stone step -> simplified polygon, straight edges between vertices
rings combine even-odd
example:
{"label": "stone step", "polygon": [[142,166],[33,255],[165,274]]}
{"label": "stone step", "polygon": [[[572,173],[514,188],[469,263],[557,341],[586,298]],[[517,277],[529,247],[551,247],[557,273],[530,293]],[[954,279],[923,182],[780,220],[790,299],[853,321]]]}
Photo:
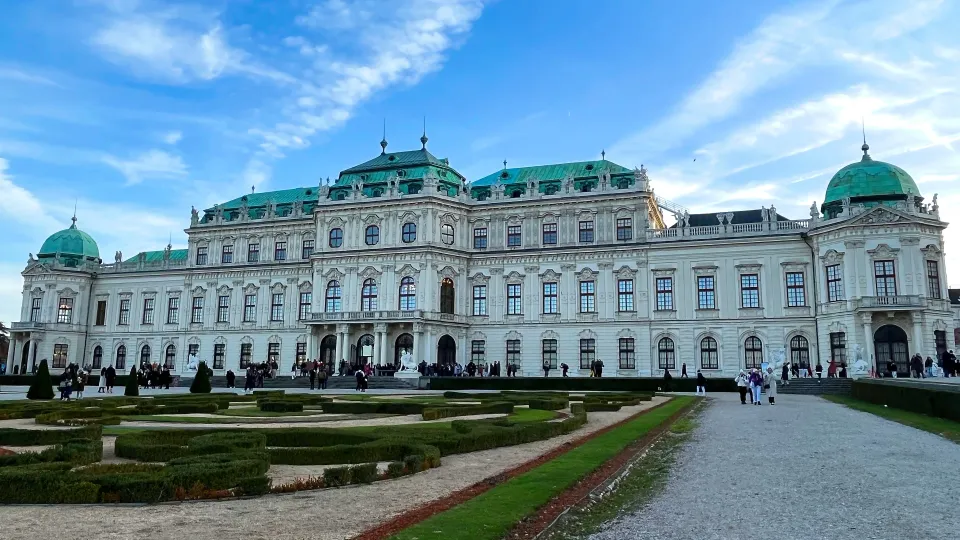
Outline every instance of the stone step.
{"label": "stone step", "polygon": [[777,389],[778,393],[799,395],[850,394],[852,385],[852,379],[830,378],[798,378],[796,379],[791,379],[786,383],[778,382]]}

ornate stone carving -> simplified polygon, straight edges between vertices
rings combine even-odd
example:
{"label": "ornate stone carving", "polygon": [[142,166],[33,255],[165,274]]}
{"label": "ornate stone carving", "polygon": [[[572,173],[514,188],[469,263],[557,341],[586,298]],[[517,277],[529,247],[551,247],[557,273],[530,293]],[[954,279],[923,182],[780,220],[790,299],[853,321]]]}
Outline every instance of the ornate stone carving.
{"label": "ornate stone carving", "polygon": [[872,259],[891,259],[896,257],[899,252],[899,248],[892,248],[886,244],[880,244],[875,249],[866,251]]}
{"label": "ornate stone carving", "polygon": [[838,252],[834,249],[830,249],[820,258],[824,263],[829,265],[838,264],[843,261],[844,253]]}

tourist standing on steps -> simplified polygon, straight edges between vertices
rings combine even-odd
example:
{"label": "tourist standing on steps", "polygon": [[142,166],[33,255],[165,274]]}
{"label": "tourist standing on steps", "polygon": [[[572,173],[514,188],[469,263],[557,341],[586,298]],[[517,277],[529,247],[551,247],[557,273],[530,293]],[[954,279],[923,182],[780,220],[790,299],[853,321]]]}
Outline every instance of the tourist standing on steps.
{"label": "tourist standing on steps", "polygon": [[231,370],[228,370],[226,374],[227,383],[227,387],[230,388],[235,388],[235,381],[236,377],[235,373]]}
{"label": "tourist standing on steps", "polygon": [[682,363],[681,370],[681,378],[688,378],[686,363]]}
{"label": "tourist standing on steps", "polygon": [[562,377],[566,378],[568,375],[569,366],[565,363],[562,363],[560,367],[562,371]]}
{"label": "tourist standing on steps", "polygon": [[923,373],[924,369],[923,360],[922,356],[918,353],[912,357],[911,362],[911,378],[923,378]]}
{"label": "tourist standing on steps", "polygon": [[705,386],[706,388],[706,379],[700,370],[697,371],[696,388],[696,395],[706,396]]}
{"label": "tourist standing on steps", "polygon": [[596,361],[596,365],[595,372],[597,378],[602,377],[602,374],[604,365],[601,359],[597,359]]}
{"label": "tourist standing on steps", "polygon": [[791,369],[793,377],[794,378],[800,378],[800,370],[799,366],[797,362],[792,362],[791,365]]}
{"label": "tourist standing on steps", "polygon": [[816,373],[817,379],[821,379],[822,377],[823,368],[821,364],[818,362],[815,369]]}
{"label": "tourist standing on steps", "polygon": [[827,373],[829,378],[837,378],[837,365],[835,360],[831,359],[830,363],[828,365]]}
{"label": "tourist standing on steps", "polygon": [[751,371],[749,380],[751,393],[751,400],[754,405],[761,405],[760,399],[763,382],[763,377],[757,368],[752,368]]}
{"label": "tourist standing on steps", "polygon": [[112,393],[115,385],[116,377],[116,371],[112,364],[110,364],[107,369],[106,374],[106,388],[107,393]]}
{"label": "tourist standing on steps", "polygon": [[764,388],[767,394],[769,404],[775,405],[775,400],[777,393],[777,382],[772,367],[768,367],[765,375],[763,379]]}
{"label": "tourist standing on steps", "polygon": [[[740,396],[741,404],[746,404],[746,398],[748,390],[749,382],[749,378],[744,370],[740,370],[740,372],[736,378],[734,379],[737,385]],[[752,395],[751,400],[752,402]]]}
{"label": "tourist standing on steps", "polygon": [[784,363],[781,370],[781,381],[782,381],[786,384],[789,378],[789,369],[787,363]]}

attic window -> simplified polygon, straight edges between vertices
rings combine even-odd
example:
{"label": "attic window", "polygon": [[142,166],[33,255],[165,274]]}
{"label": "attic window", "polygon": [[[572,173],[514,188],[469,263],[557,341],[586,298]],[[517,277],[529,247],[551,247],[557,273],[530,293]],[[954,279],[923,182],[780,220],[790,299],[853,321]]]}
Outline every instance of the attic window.
{"label": "attic window", "polygon": [[593,164],[589,164],[585,166],[585,169],[588,171],[592,171],[594,168]]}
{"label": "attic window", "polygon": [[394,161],[396,159],[394,155],[389,155],[388,158],[389,161]]}
{"label": "attic window", "polygon": [[312,194],[312,190],[311,189],[307,189],[305,192],[306,195],[310,195]]}
{"label": "attic window", "polygon": [[248,200],[247,196],[243,196],[242,198],[241,196],[241,201],[246,201]]}
{"label": "attic window", "polygon": [[503,178],[507,178],[509,177],[509,173],[505,171],[500,175],[502,179]]}
{"label": "attic window", "polygon": [[401,178],[405,176],[405,170],[399,169],[401,170],[397,170],[396,175]]}
{"label": "attic window", "polygon": [[367,179],[367,175],[363,174],[365,175],[360,175],[360,179],[362,180],[366,180]]}

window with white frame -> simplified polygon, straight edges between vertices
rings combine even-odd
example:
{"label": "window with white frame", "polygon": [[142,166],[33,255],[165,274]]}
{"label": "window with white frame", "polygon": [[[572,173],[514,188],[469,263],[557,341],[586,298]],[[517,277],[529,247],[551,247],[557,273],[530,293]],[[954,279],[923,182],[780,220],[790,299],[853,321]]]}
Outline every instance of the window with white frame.
{"label": "window with white frame", "polygon": [[558,314],[558,282],[546,282],[542,284],[543,290],[543,314]]}
{"label": "window with white frame", "polygon": [[547,364],[552,369],[556,369],[558,366],[558,344],[556,339],[542,339],[542,355],[541,366]]}
{"label": "window with white frame", "polygon": [[42,298],[31,298],[31,308],[29,322],[39,322],[40,320],[42,304]]}
{"label": "window with white frame", "polygon": [[745,369],[760,368],[763,361],[762,341],[757,337],[751,336],[746,338],[744,343]]}
{"label": "window with white frame", "polygon": [[632,218],[618,218],[616,221],[616,237],[618,241],[627,241],[632,240]]}
{"label": "window with white frame", "polygon": [[258,243],[249,243],[248,246],[248,251],[247,262],[254,263],[259,262],[260,244]]}
{"label": "window with white frame", "polygon": [[558,242],[558,227],[557,223],[544,223],[542,226],[542,245],[556,245]]}
{"label": "window with white frame", "polygon": [[311,316],[312,292],[301,292],[299,296],[299,303],[298,320],[308,320]]}
{"label": "window with white frame", "polygon": [[596,359],[596,340],[592,338],[579,339],[579,347],[580,369],[591,369],[593,363]]}
{"label": "window with white frame", "polygon": [[203,322],[203,311],[204,299],[201,295],[193,298],[192,305],[191,319],[191,323],[198,324]]}
{"label": "window with white frame", "polygon": [[698,276],[697,279],[698,305],[698,309],[705,310],[716,309],[715,286],[715,276]]}
{"label": "window with white frame", "polygon": [[618,342],[619,356],[619,369],[635,369],[635,338],[619,338]]}
{"label": "window with white frame", "polygon": [[224,369],[225,359],[225,351],[226,345],[221,343],[219,344],[214,344],[213,359],[213,369],[220,370]]}
{"label": "window with white frame", "polygon": [[172,297],[168,299],[167,324],[179,324],[179,313],[180,297]]}
{"label": "window with white frame", "polygon": [[713,337],[707,336],[702,339],[700,343],[700,365],[701,369],[719,369],[719,361],[718,346],[717,342]]}
{"label": "window with white frame", "polygon": [[402,311],[410,311],[416,309],[416,285],[413,277],[408,276],[401,279],[401,282],[399,292],[399,309]]}
{"label": "window with white frame", "polygon": [[786,272],[787,302],[788,307],[801,307],[806,305],[804,274],[803,272]]}
{"label": "window with white frame", "polygon": [[618,282],[618,311],[623,312],[631,312],[635,311],[634,304],[634,280],[630,279],[620,279]]}
{"label": "window with white frame", "polygon": [[417,233],[416,224],[411,222],[403,223],[401,237],[403,243],[413,243],[416,239]]}
{"label": "window with white frame", "polygon": [[485,340],[471,340],[471,361],[477,364],[483,363],[485,360]]}
{"label": "window with white frame", "polygon": [[226,295],[222,295],[218,297],[217,322],[220,323],[229,323],[230,296]]}
{"label": "window with white frame", "polygon": [[441,224],[441,240],[444,244],[451,245],[453,244],[455,239],[454,228],[451,224]]}
{"label": "window with white frame", "polygon": [[377,285],[374,279],[368,278],[363,282],[361,292],[361,311],[376,311],[378,308],[378,296]]}
{"label": "window with white frame", "polygon": [[580,313],[596,313],[596,282],[591,280],[591,281],[579,281],[580,295]]}
{"label": "window with white frame", "polygon": [[939,262],[932,260],[927,260],[926,265],[928,289],[928,296],[933,299],[942,299],[941,282],[939,272]]}
{"label": "window with white frame", "polygon": [[894,262],[890,260],[874,261],[875,282],[876,296],[897,296],[896,276]]}
{"label": "window with white frame", "polygon": [[473,285],[473,316],[483,316],[487,315],[487,289],[486,285]]}
{"label": "window with white frame", "polygon": [[740,274],[741,302],[741,308],[760,308],[759,282],[759,274]]}
{"label": "window with white frame", "polygon": [[506,340],[506,360],[507,364],[513,364],[520,365],[521,355],[521,341],[516,339],[512,339],[510,340]]}
{"label": "window with white frame", "polygon": [[72,318],[74,299],[72,298],[60,297],[58,305],[58,311],[57,322],[61,324],[68,324],[72,323]]}
{"label": "window with white frame", "polygon": [[844,297],[843,291],[841,267],[838,263],[834,265],[826,266],[826,279],[828,302],[833,302],[842,301]]}
{"label": "window with white frame", "polygon": [[334,248],[338,248],[342,246],[343,242],[343,228],[334,228],[329,231],[328,238],[328,243],[329,247]]}
{"label": "window with white frame", "polygon": [[256,322],[256,318],[257,294],[247,294],[244,298],[244,303],[243,322],[248,323],[252,323]]}
{"label": "window with white frame", "polygon": [[130,318],[131,304],[131,299],[120,299],[119,310],[118,325],[129,325]]}
{"label": "window with white frame", "polygon": [[340,283],[336,280],[332,280],[327,283],[325,298],[325,312],[329,313],[340,312],[342,311],[342,292]]}
{"label": "window with white frame", "polygon": [[511,225],[507,227],[507,247],[520,247],[522,244],[522,227],[519,225]]}
{"label": "window with white frame", "polygon": [[673,294],[673,277],[659,277],[655,279],[656,291],[656,309],[661,311],[674,309]]}
{"label": "window with white frame", "polygon": [[521,284],[507,284],[507,315],[522,315],[522,303]]}
{"label": "window with white frame", "polygon": [[579,243],[594,243],[594,221],[580,221],[578,225],[578,235]]}
{"label": "window with white frame", "polygon": [[658,345],[658,366],[660,370],[669,369],[675,369],[676,361],[675,343],[670,337],[664,337],[659,340]]}
{"label": "window with white frame", "polygon": [[797,335],[792,338],[790,342],[790,346],[791,362],[803,368],[810,366],[809,344],[807,339],[805,337]]}
{"label": "window with white frame", "polygon": [[284,304],[284,297],[283,293],[272,293],[271,310],[271,322],[282,322],[284,318],[283,316]]}
{"label": "window with white frame", "polygon": [[379,244],[380,231],[378,225],[368,225],[365,230],[365,244],[371,246]]}
{"label": "window with white frame", "polygon": [[315,249],[315,240],[311,239],[307,240],[303,240],[301,246],[301,259],[305,260],[311,257]]}

